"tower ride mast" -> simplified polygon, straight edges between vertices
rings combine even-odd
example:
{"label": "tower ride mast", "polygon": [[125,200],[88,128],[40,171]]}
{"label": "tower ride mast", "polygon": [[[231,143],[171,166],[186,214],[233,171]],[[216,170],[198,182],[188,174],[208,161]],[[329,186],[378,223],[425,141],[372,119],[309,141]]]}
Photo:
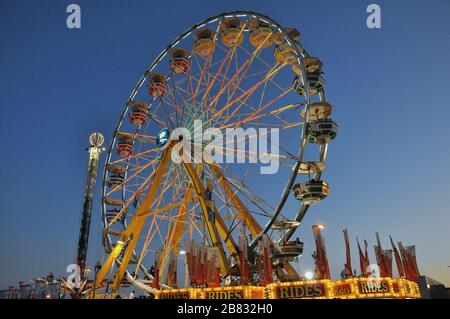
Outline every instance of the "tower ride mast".
{"label": "tower ride mast", "polygon": [[93,202],[93,198],[97,177],[99,157],[102,151],[102,146],[104,142],[104,138],[102,134],[98,133],[92,133],[89,138],[91,146],[89,149],[89,158],[88,171],[85,188],[83,199],[82,212],[82,216],[80,226],[76,263],[80,268],[81,281],[85,279],[85,273],[88,244],[92,210]]}

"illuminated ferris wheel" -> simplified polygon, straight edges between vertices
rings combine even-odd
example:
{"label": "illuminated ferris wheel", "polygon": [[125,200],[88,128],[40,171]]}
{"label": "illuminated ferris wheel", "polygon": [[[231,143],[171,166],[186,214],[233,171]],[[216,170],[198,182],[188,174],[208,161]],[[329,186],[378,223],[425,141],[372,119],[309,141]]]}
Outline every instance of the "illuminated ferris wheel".
{"label": "illuminated ferris wheel", "polygon": [[[253,258],[264,241],[269,252],[270,276],[287,282],[299,277],[290,262],[302,253],[303,243],[291,238],[309,207],[328,196],[328,185],[321,177],[324,170],[328,144],[336,135],[337,125],[330,117],[333,108],[326,100],[322,63],[318,58],[309,56],[300,43],[300,34],[295,28],[284,28],[269,17],[251,12],[232,12],[211,17],[189,28],[168,45],[145,71],[134,88],[120,116],[109,147],[103,178],[102,201],[103,241],[108,256],[97,277],[97,283],[113,273],[115,291],[125,280],[149,292],[157,288],[177,287],[177,259],[193,252],[192,247],[199,244],[212,248],[218,273],[218,285],[229,284],[235,280],[249,282],[261,275]],[[179,127],[194,135],[197,128],[204,132],[211,128],[222,132],[239,128],[248,134],[240,142],[225,135],[222,149],[216,149],[215,159],[232,153],[235,159],[213,162],[205,160],[174,162],[171,156],[176,145],[186,137],[172,134]],[[261,174],[261,167],[278,162],[279,167],[275,174]],[[196,269],[188,259],[183,257],[186,273],[192,274]],[[283,209],[288,201],[295,201],[298,212]],[[202,285],[187,275],[183,286]],[[204,141],[197,143],[193,146],[202,153],[206,145]],[[263,138],[267,145],[261,149]]]}

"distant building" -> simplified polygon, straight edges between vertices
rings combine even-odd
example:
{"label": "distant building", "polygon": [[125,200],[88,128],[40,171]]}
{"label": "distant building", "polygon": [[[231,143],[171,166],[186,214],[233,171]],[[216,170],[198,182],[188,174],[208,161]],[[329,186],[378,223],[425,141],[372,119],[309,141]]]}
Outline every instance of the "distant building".
{"label": "distant building", "polygon": [[421,295],[423,299],[450,299],[450,288],[445,287],[443,284],[427,276],[421,276],[418,282]]}

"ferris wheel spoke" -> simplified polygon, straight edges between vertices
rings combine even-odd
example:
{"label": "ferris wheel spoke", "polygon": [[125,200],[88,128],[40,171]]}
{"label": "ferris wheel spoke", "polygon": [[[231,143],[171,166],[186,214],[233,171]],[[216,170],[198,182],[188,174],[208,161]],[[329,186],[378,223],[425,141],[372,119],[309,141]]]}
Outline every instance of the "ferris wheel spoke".
{"label": "ferris wheel spoke", "polygon": [[148,249],[156,234],[156,232],[152,231],[154,226],[159,227],[159,226],[162,222],[162,220],[158,221],[160,222],[158,223],[156,218],[153,218],[149,227],[147,233],[146,237],[144,241],[143,247],[139,256],[138,261],[136,265],[135,272],[137,274],[142,264],[145,257],[149,250]]}
{"label": "ferris wheel spoke", "polygon": [[143,171],[149,167],[154,164],[154,162],[150,162],[144,165],[133,173],[132,175],[128,176],[127,177],[122,183],[116,186],[109,192],[108,192],[106,196],[108,196],[112,194],[114,192],[120,189],[129,181],[133,178],[137,176],[139,173]]}
{"label": "ferris wheel spoke", "polygon": [[[180,116],[181,116],[181,118],[180,123],[184,123],[185,116],[186,112],[186,108],[189,109],[193,105],[190,103],[192,100],[192,96],[187,95],[189,94],[189,93],[183,90],[185,89],[178,87],[178,90],[184,92],[182,93],[186,93],[184,97],[182,97],[183,103]],[[203,90],[204,92],[204,89],[200,89],[200,94]],[[190,79],[191,81],[193,80],[191,79]]]}
{"label": "ferris wheel spoke", "polygon": [[[293,103],[295,104],[290,104],[268,112],[263,113],[258,115],[257,113],[260,113],[261,107],[261,105],[258,109],[252,108],[253,112],[247,113],[242,113],[241,116],[249,118],[255,116],[255,114],[259,118],[267,116],[268,117],[272,116],[284,124],[291,124],[283,118],[278,115],[286,111],[293,111],[298,110],[299,106],[303,105],[305,103]],[[292,114],[287,114],[289,115],[285,115],[285,117],[293,117]],[[296,113],[295,116],[297,115]],[[269,124],[271,123],[266,123]]]}
{"label": "ferris wheel spoke", "polygon": [[[212,59],[214,50],[211,50],[207,56],[206,59],[204,57],[205,62],[203,68],[201,68],[199,65],[199,69],[202,69],[202,73],[201,72],[199,84],[202,83],[202,78],[203,78],[205,74],[206,69],[207,65],[209,70],[213,66],[212,61]],[[214,34],[213,38],[213,42],[217,44],[216,40],[220,29],[220,25],[219,23]],[[195,102],[195,98],[198,94],[198,91],[199,85],[198,85],[194,95],[194,100]],[[206,88],[209,84],[209,77],[208,75],[208,80],[205,81],[205,86]],[[194,59],[196,60],[197,64],[199,64],[198,62],[197,55],[194,54]]]}
{"label": "ferris wheel spoke", "polygon": [[161,104],[166,115],[168,120],[168,125],[169,123],[172,128],[173,129],[177,128],[176,127],[173,122],[172,120],[176,120],[174,121],[177,122],[177,119],[174,119],[169,113],[167,109],[166,104],[163,100],[164,99],[160,98]]}
{"label": "ferris wheel spoke", "polygon": [[[250,113],[244,113],[240,114],[241,116],[246,117],[245,119],[238,121],[238,124],[243,124],[245,123],[250,124],[250,120],[251,121],[262,118],[268,116],[272,116],[274,117],[281,122],[282,122],[286,125],[289,125],[290,123],[284,120],[278,116],[278,114],[292,108],[296,108],[297,106],[302,104],[297,103],[295,104],[291,104],[287,106],[264,113],[258,115],[258,113],[260,113],[263,108],[261,106],[257,109],[250,106],[248,107],[254,111]],[[231,120],[232,116],[227,116],[229,117],[223,117],[221,118],[221,122],[225,124],[227,123]],[[270,125],[270,123],[264,123],[264,125]],[[265,109],[266,107],[271,105],[266,105],[268,106],[264,106]],[[237,125],[232,123],[232,125],[230,126]]]}
{"label": "ferris wheel spoke", "polygon": [[[160,237],[161,242],[163,242],[163,237],[161,234],[160,227],[163,222],[163,218],[166,214],[167,216],[167,210],[169,209],[157,210],[159,209],[152,211],[152,216],[153,216],[151,225],[148,229],[147,233],[144,247],[146,248],[142,250],[140,260],[143,259],[144,255],[143,254],[147,251],[147,247],[149,246],[155,235],[157,233]],[[169,178],[166,177],[163,183],[162,192],[163,193],[168,190]],[[161,195],[157,200],[156,202],[156,207],[158,207],[161,203],[162,199]],[[155,228],[156,232],[151,232],[152,225],[155,225]],[[141,217],[145,218],[151,214],[145,214]],[[155,222],[159,218],[159,222],[155,223]],[[152,238],[149,234],[153,234]],[[162,215],[158,214],[161,211]],[[155,203],[152,204],[154,207]]]}
{"label": "ferris wheel spoke", "polygon": [[[172,103],[168,100],[170,99],[161,98],[161,102],[168,118],[170,120],[174,119],[173,116],[174,115],[169,115],[169,112],[166,106],[169,106],[176,112],[174,113],[175,117],[175,123],[179,123],[178,115],[182,113],[182,111],[179,106],[177,102],[175,102],[176,98],[177,97],[173,97],[172,100],[175,103]],[[169,86],[168,88],[168,92],[172,94],[172,90]]]}
{"label": "ferris wheel spoke", "polygon": [[[180,113],[181,114],[182,112],[178,104],[177,99],[177,87],[175,84],[175,80],[173,76],[172,79],[172,86],[169,85],[168,87],[170,95],[171,95],[174,102],[176,112],[177,112],[176,114]],[[178,115],[176,115],[177,117],[177,124],[179,125],[178,119]]]}
{"label": "ferris wheel spoke", "polygon": [[[208,211],[208,207],[204,197],[205,195],[205,189],[203,185],[191,163],[183,162],[183,166],[188,174],[195,189],[197,197],[200,203],[204,221],[207,227],[208,233],[212,243],[219,249],[220,255],[220,266],[222,274],[229,274],[229,268],[226,257],[225,251],[221,242],[219,236],[218,230],[215,223],[211,220]],[[216,221],[219,219],[215,219]]]}
{"label": "ferris wheel spoke", "polygon": [[150,120],[154,121],[156,124],[163,128],[166,127],[166,122],[161,119],[155,112],[148,112]]}
{"label": "ferris wheel spoke", "polygon": [[[150,166],[156,164],[155,156],[148,156],[152,154],[148,153],[137,157],[138,156],[129,157],[126,163],[126,169],[125,180],[120,184],[113,187],[110,193],[118,190],[122,188],[126,191],[129,189],[126,187],[131,185],[130,181],[134,178],[136,181],[136,183],[139,183],[140,174],[151,167]],[[140,151],[143,147],[139,147]],[[137,163],[133,163],[133,159],[135,162]],[[130,172],[132,175],[130,176]]]}
{"label": "ferris wheel spoke", "polygon": [[168,224],[168,232],[169,236],[166,238],[165,243],[162,254],[161,253],[160,263],[163,269],[164,268],[169,252],[174,252],[176,255],[178,252],[178,248],[185,231],[184,225],[186,221],[187,214],[186,213],[186,203],[192,201],[191,193],[188,188],[185,194],[184,198],[178,210],[178,213],[175,221],[172,225]]}
{"label": "ferris wheel spoke", "polygon": [[[271,35],[268,35],[258,48],[255,49],[252,55],[249,55],[248,59],[243,63],[239,69],[238,70],[237,54],[235,54],[236,68],[237,69],[234,75],[233,76],[223,88],[223,85],[220,91],[219,89],[219,93],[217,97],[217,101],[223,91],[225,89],[224,88],[228,87],[233,81],[235,81],[238,75],[241,74],[237,81],[235,88],[233,90],[230,95],[228,95],[227,103],[228,105],[230,99],[233,98],[235,93],[236,93],[237,87],[239,87],[241,83],[249,69],[255,58],[258,56],[263,44]],[[215,101],[216,104],[218,102],[216,101]]]}
{"label": "ferris wheel spoke", "polygon": [[[266,87],[268,82],[266,81],[264,84],[263,93],[262,93],[258,108],[261,108],[261,105],[263,100]],[[267,72],[265,71],[261,72],[258,72],[254,74],[245,76],[244,79],[250,77],[255,76],[260,74],[264,74]],[[238,89],[241,93],[245,93],[245,90],[244,90],[232,82],[231,82],[233,86],[234,87]],[[257,110],[254,107],[246,103],[246,101],[242,101],[243,104],[252,109]],[[222,74],[221,75],[224,79],[225,80],[230,81],[230,79],[225,76],[227,75]],[[287,90],[286,89],[282,89],[283,92]],[[228,102],[230,98],[230,96],[229,95],[228,98]]]}
{"label": "ferris wheel spoke", "polygon": [[[260,196],[247,185],[245,183],[238,179],[228,176],[227,179],[232,186],[239,192],[241,192],[246,195],[244,196],[250,196],[251,199],[255,201],[263,204],[270,209],[272,210],[276,209],[274,207]],[[268,212],[265,210],[263,210],[263,212]],[[269,214],[265,216],[272,216]]]}
{"label": "ferris wheel spoke", "polygon": [[[214,84],[222,70],[222,69],[227,61],[229,62],[232,58],[234,54],[234,48],[230,50],[229,50],[226,56],[226,57],[222,62],[214,76],[212,81],[209,84],[205,92],[200,104],[203,105],[204,105],[205,100]],[[211,73],[208,72],[208,77]]]}
{"label": "ferris wheel spoke", "polygon": [[188,101],[186,99],[186,95],[187,97],[185,90],[180,87],[175,83],[173,83],[173,87],[171,88],[169,85],[169,91],[173,97],[173,99],[176,99],[176,92],[179,91],[182,93],[185,93],[183,97],[183,94],[180,94],[180,97],[182,101],[182,105],[181,110],[179,106],[176,109],[177,113],[179,114],[181,118],[177,123],[179,126],[182,122],[183,123],[184,118],[185,110],[186,105],[188,105]]}
{"label": "ferris wheel spoke", "polygon": [[237,197],[239,192],[239,194],[240,194],[253,204],[259,211],[254,211],[249,209],[249,211],[253,214],[262,216],[268,218],[272,218],[272,216],[270,212],[261,205],[261,203],[262,203],[266,204],[266,206],[271,206],[253,193],[251,191],[250,193],[248,189],[242,189],[236,188],[236,186],[230,181],[231,186],[235,189],[235,193]]}
{"label": "ferris wheel spoke", "polygon": [[[181,123],[184,123],[185,121],[186,114],[190,114],[192,117],[191,116],[191,121],[195,120],[195,115],[199,114],[203,112],[202,108],[198,107],[197,108],[193,99],[193,95],[189,96],[189,92],[185,92],[183,88],[177,88],[182,92],[186,93],[184,98],[183,99],[184,105],[183,103],[182,115],[182,119]],[[196,81],[198,86],[199,84],[201,87],[199,90],[199,94],[203,92],[207,89],[205,85],[200,83],[199,80],[195,76],[189,75],[189,82],[192,82],[192,80]],[[186,110],[190,110],[187,113]]]}
{"label": "ferris wheel spoke", "polygon": [[[210,60],[212,56],[212,54],[210,53],[207,58],[202,68],[201,67],[202,72],[201,72],[197,86],[194,93],[193,92],[193,97],[194,105],[196,105],[196,98],[200,87],[203,81],[203,78],[205,74],[206,69]],[[194,58],[197,62],[199,65],[196,54],[195,56],[194,54]],[[200,66],[199,67],[200,69]],[[206,84],[205,85],[206,87]]]}
{"label": "ferris wheel spoke", "polygon": [[[244,104],[251,96],[261,85],[262,83],[267,84],[267,79],[273,76],[281,70],[286,64],[284,64],[272,71],[267,75],[259,82],[252,88],[248,91],[251,91],[251,93],[248,93],[244,100],[245,101],[239,101],[241,102],[238,107],[234,110],[230,116],[230,118],[238,112]],[[285,91],[282,93],[282,97],[283,96],[289,92],[290,91]]]}
{"label": "ferris wheel spoke", "polygon": [[[240,49],[245,52],[247,56],[251,59],[255,58],[264,63],[264,65],[268,68],[266,69],[271,69],[273,66],[264,61],[258,54],[253,57],[252,54],[239,45],[240,46],[233,47],[239,49]],[[242,80],[257,76],[267,73],[265,72],[267,71],[264,70],[256,72],[250,74],[246,74],[240,78],[244,79]],[[276,87],[282,91],[285,89],[272,78],[268,78],[266,83],[263,83],[266,87],[267,83],[271,83]],[[228,72],[226,72],[220,76],[224,77],[224,81],[230,79],[227,79],[226,74],[228,74]],[[237,84],[233,84],[232,83],[233,87],[238,88],[238,90],[243,91]],[[238,64],[237,59],[236,57],[236,71],[238,68]],[[222,50],[227,51],[222,46],[218,45]],[[237,53],[234,55],[237,57]]]}
{"label": "ferris wheel spoke", "polygon": [[116,215],[108,224],[108,228],[110,227],[121,218],[123,214],[127,212],[129,206],[136,200],[138,201],[141,193],[146,187],[152,178],[153,178],[155,171],[152,172],[152,173],[148,175],[147,179],[143,182],[137,190],[130,195],[128,199],[124,204],[123,206]]}
{"label": "ferris wheel spoke", "polygon": [[[282,64],[281,66],[277,67],[279,63],[276,63],[273,69],[269,70],[269,72],[265,75],[263,79],[259,81],[250,88],[240,95],[235,99],[230,102],[227,102],[220,110],[216,112],[214,116],[219,116],[226,110],[231,106],[240,101],[244,98],[245,100],[246,101],[262,84],[266,82],[269,77],[273,76],[283,68],[286,64]],[[240,107],[236,108],[233,114],[243,105],[241,104],[240,103]]]}
{"label": "ferris wheel spoke", "polygon": [[121,158],[117,160],[111,162],[110,164],[116,164],[126,162],[134,158],[141,158],[144,156],[142,155],[147,155],[155,152],[158,151],[158,148],[154,147],[156,148],[149,149],[144,151],[143,152],[134,154],[124,158]]}
{"label": "ferris wheel spoke", "polygon": [[[109,224],[110,227],[113,223],[115,223],[127,210],[131,203],[138,205],[140,197],[140,194],[148,187],[150,182],[153,178],[155,175],[155,170],[153,170],[148,176],[140,185],[135,191],[131,191],[132,194],[130,195],[128,200],[127,200],[122,208],[112,220]],[[134,214],[132,213],[128,213],[126,214],[133,218]]]}
{"label": "ferris wheel spoke", "polygon": [[[237,86],[235,85],[237,84],[232,84],[233,87],[238,89],[240,92],[245,93],[245,91],[241,88]],[[253,107],[249,104],[245,102],[247,101],[242,101],[243,104],[249,108],[253,109],[255,107]],[[223,117],[218,117],[214,119],[217,122],[215,123],[219,123],[225,116]],[[225,80],[230,80],[227,77],[222,74],[221,75],[224,79]],[[212,110],[211,110],[207,109],[208,113],[214,114],[215,113],[210,111],[214,111]],[[228,95],[227,97],[228,101],[230,99],[230,95]]]}
{"label": "ferris wheel spoke", "polygon": [[[224,217],[224,220],[231,218],[229,217],[235,218],[236,216],[233,212],[231,208],[235,208],[231,202],[230,203],[229,199],[224,193],[220,187],[215,187],[214,193],[222,202],[222,206],[217,210],[222,211],[224,207],[225,208],[227,209],[228,217]],[[215,180],[215,175],[209,170],[209,178],[213,180],[214,178]],[[216,180],[215,186],[218,186],[218,182]],[[219,191],[217,193],[216,189],[217,190]]]}
{"label": "ferris wheel spoke", "polygon": [[[264,64],[266,67],[270,68],[271,66],[270,64],[265,61],[258,55],[255,58],[260,62]],[[272,79],[268,79],[269,83],[270,82],[276,87],[283,91],[285,91],[284,90],[281,85],[280,85],[275,81]],[[241,46],[239,46],[239,50],[240,49],[248,55],[251,55],[251,53],[243,47]]]}
{"label": "ferris wheel spoke", "polygon": [[[199,107],[196,107],[191,110],[191,111],[186,113],[186,112],[183,114],[189,114],[187,115],[191,117],[190,118],[187,123],[184,123],[187,128],[192,128],[188,125],[190,125],[192,126],[194,119],[195,121],[200,114],[200,119],[201,117],[201,115],[205,113],[205,110],[203,108]],[[200,92],[204,91],[206,88],[207,87],[202,87],[204,88],[200,90]],[[190,108],[190,104],[187,103],[188,109],[187,107],[188,111]],[[187,100],[187,102],[192,101],[192,96],[191,98]],[[195,80],[196,81],[198,81],[199,80],[194,77],[191,78]],[[205,100],[208,101],[208,99]],[[185,115],[184,118],[186,117]]]}
{"label": "ferris wheel spoke", "polygon": [[[153,216],[154,221],[157,217],[160,221],[157,225],[158,227],[158,231],[159,235],[161,233],[159,230],[161,226],[161,223],[165,220],[170,224],[171,219],[171,215],[167,216],[169,211],[170,211],[174,208],[180,206],[175,204],[166,206],[159,209],[159,205],[160,207],[163,196],[163,195],[160,195],[160,199],[156,205],[155,209],[143,216]],[[171,180],[167,179],[164,183],[166,185],[161,192],[161,194],[165,193],[170,186],[169,183],[173,184],[179,177],[177,172],[179,171],[175,169],[175,175]],[[172,198],[173,203],[174,201],[175,193]],[[161,237],[162,242],[164,242],[162,238]],[[187,201],[183,202],[186,203]],[[149,231],[150,233],[150,228]],[[149,245],[148,243],[147,246]]]}
{"label": "ferris wheel spoke", "polygon": [[[231,82],[235,81],[238,77],[240,73],[244,70],[244,75],[253,60],[254,59],[248,58],[234,74],[226,84],[220,88],[218,93],[214,100],[208,105],[207,109],[209,109],[213,104],[217,104],[217,102],[225,90],[227,88],[230,86]],[[238,89],[234,89],[233,92],[234,92]],[[240,81],[237,82],[240,83]],[[240,84],[236,85],[239,86],[239,85]]]}
{"label": "ferris wheel spoke", "polygon": [[135,133],[121,132],[120,133],[121,135],[128,136],[134,138],[136,141],[141,142],[150,143],[154,144],[156,137],[154,136],[142,134]]}
{"label": "ferris wheel spoke", "polygon": [[[242,120],[235,122],[223,125],[221,129],[234,126],[240,125],[255,119],[258,119],[263,117],[267,115],[265,114],[256,114],[262,111],[274,103],[282,98],[291,91],[287,90],[263,106],[258,110],[257,110],[253,116],[250,116]],[[228,123],[231,118],[231,116],[226,122],[224,123]]]}
{"label": "ferris wheel spoke", "polygon": [[209,165],[209,166],[216,176],[225,192],[230,199],[238,210],[243,221],[246,226],[252,234],[252,236],[256,236],[262,229],[258,224],[254,218],[249,212],[245,206],[237,196],[233,196],[233,191],[226,178],[222,174],[219,168],[215,165]]}

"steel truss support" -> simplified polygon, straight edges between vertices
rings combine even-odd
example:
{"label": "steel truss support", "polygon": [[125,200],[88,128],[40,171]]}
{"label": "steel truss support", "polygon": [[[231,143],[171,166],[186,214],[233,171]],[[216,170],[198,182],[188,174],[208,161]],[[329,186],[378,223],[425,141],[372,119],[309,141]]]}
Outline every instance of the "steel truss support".
{"label": "steel truss support", "polygon": [[158,167],[157,167],[154,178],[148,191],[140,206],[137,209],[130,223],[123,233],[112,251],[107,258],[97,275],[95,286],[98,287],[102,282],[116,259],[121,253],[124,246],[126,246],[118,271],[115,277],[112,289],[113,293],[118,289],[136,245],[141,232],[147,218],[146,214],[151,208],[156,194],[170,160],[171,151],[174,144],[174,142],[170,142],[164,151]]}
{"label": "steel truss support", "polygon": [[[224,190],[236,209],[239,213],[239,215],[247,228],[249,229],[254,239],[260,234],[263,230],[256,220],[239,198],[239,197],[235,195],[230,184],[217,165],[209,164],[209,166],[218,179]],[[288,275],[294,277],[298,277],[298,275],[294,268],[287,261],[283,266]],[[277,269],[275,271],[278,277],[281,279],[285,278],[285,274],[281,270]],[[272,240],[271,242],[272,246],[273,244]]]}
{"label": "steel truss support", "polygon": [[[218,231],[216,225],[217,215],[215,211],[211,210],[209,212],[207,202],[205,199],[205,188],[191,163],[183,162],[183,165],[187,172],[189,176],[194,187],[195,192],[200,204],[203,215],[204,221],[210,237],[212,244],[219,249],[220,257],[220,265],[221,275],[224,276],[228,275],[230,273],[227,259],[224,248],[220,239]],[[213,218],[215,220],[210,220]]]}

